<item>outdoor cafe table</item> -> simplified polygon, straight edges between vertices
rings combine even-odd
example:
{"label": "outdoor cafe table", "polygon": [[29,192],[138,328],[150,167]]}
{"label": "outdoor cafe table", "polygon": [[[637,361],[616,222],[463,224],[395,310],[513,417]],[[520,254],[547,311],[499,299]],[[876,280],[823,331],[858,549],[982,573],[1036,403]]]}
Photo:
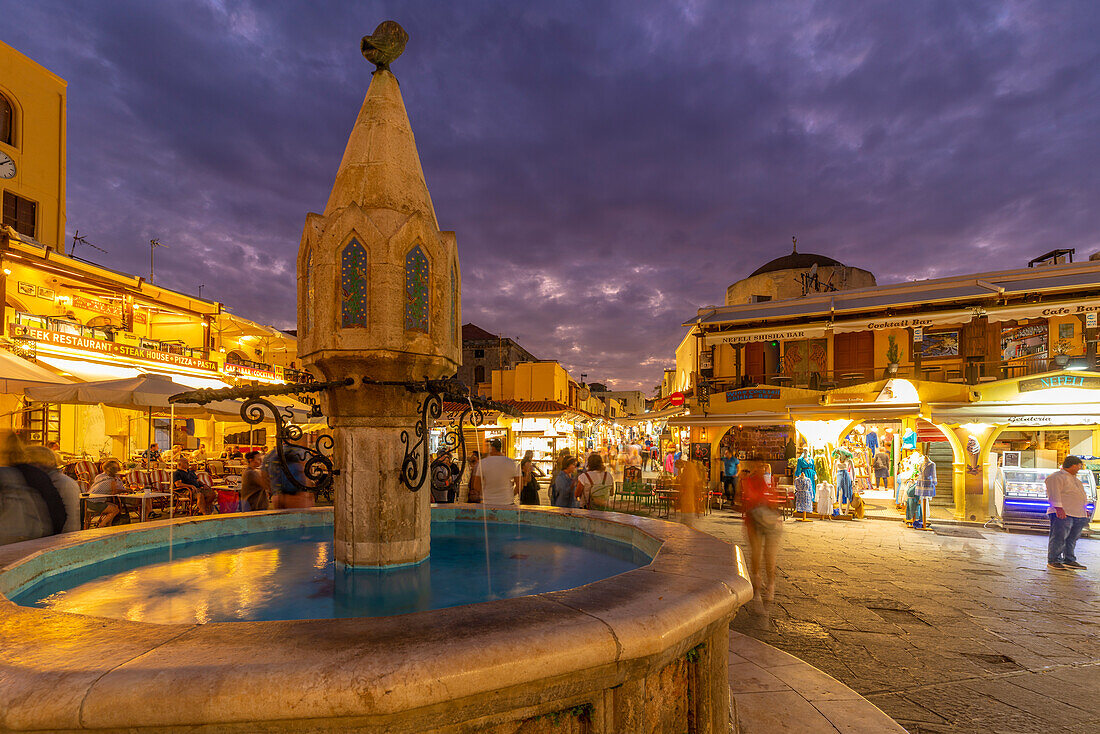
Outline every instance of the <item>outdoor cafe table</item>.
{"label": "outdoor cafe table", "polygon": [[224,468],[226,473],[230,473],[236,475],[243,475],[244,471],[247,465],[243,463],[238,464],[234,463],[225,463]]}
{"label": "outdoor cafe table", "polygon": [[679,491],[675,489],[655,489],[655,494],[657,502],[658,516],[669,517],[671,514],[671,509],[673,504],[679,496]]}
{"label": "outdoor cafe table", "polygon": [[[157,492],[140,492],[136,493],[96,494],[80,494],[80,512],[83,519],[88,501],[107,501],[113,499],[117,500],[121,507],[133,500],[158,499],[171,497],[171,493]],[[140,521],[145,522],[148,518],[149,502],[140,501]]]}

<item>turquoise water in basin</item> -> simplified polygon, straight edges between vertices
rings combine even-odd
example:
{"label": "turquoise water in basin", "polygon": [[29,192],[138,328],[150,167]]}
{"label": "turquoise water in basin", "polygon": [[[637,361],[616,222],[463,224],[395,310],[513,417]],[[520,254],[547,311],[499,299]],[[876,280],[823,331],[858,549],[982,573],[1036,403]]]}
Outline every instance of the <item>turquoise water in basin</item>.
{"label": "turquoise water in basin", "polygon": [[19,591],[11,600],[21,605],[96,616],[156,623],[199,623],[232,621],[313,619],[395,615],[577,587],[648,564],[652,558],[630,545],[572,531],[517,524],[452,521],[432,524],[431,558],[417,565],[382,571],[337,569],[334,562],[331,526],[247,534],[167,546],[115,557],[49,576]]}

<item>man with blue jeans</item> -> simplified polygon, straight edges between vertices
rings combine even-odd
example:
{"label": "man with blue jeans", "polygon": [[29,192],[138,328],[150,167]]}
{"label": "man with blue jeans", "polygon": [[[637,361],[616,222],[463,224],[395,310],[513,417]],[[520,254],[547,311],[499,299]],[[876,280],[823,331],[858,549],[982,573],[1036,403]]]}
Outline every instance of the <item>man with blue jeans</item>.
{"label": "man with blue jeans", "polygon": [[1086,566],[1078,563],[1075,556],[1075,543],[1088,522],[1085,487],[1076,475],[1084,465],[1079,456],[1069,455],[1064,461],[1061,469],[1048,476],[1045,481],[1047,498],[1049,503],[1048,516],[1050,523],[1047,567],[1054,570],[1085,570]]}
{"label": "man with blue jeans", "polygon": [[734,502],[736,494],[736,484],[739,467],[739,459],[735,457],[731,449],[727,447],[723,450],[722,467],[722,475],[721,480],[725,497],[730,503]]}

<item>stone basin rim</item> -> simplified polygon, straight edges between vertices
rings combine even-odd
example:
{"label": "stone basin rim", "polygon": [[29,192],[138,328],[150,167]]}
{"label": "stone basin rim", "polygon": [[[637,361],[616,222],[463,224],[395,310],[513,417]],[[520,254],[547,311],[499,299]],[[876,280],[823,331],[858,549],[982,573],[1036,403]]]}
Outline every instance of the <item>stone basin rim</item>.
{"label": "stone basin rim", "polygon": [[[753,595],[739,550],[729,544],[678,524],[630,515],[544,507],[486,508],[475,504],[433,509],[433,519],[480,519],[485,511],[494,522],[517,522],[587,530],[616,539],[634,535],[661,543],[651,564],[573,589],[387,617],[196,624],[158,624],[109,619],[19,606],[0,595],[0,668],[10,672],[0,678],[0,730],[211,726],[310,719],[378,718],[452,702],[475,700],[493,692],[564,676],[627,675],[628,667],[656,667],[699,644]],[[59,551],[131,534],[162,533],[170,526],[204,528],[211,523],[292,527],[328,520],[330,507],[181,519],[51,537],[0,548],[0,583],[26,563]],[[271,688],[296,691],[296,696],[240,701],[239,691]],[[149,706],[171,689],[171,705]]]}

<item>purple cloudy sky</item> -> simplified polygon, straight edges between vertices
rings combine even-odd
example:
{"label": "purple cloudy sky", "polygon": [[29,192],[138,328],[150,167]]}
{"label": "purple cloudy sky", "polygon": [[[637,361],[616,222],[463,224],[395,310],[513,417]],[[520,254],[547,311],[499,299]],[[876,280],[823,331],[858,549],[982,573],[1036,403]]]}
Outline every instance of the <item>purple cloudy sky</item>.
{"label": "purple cloudy sky", "polygon": [[721,302],[725,286],[788,249],[793,234],[804,251],[820,252],[871,270],[884,282],[1016,266],[1054,247],[1077,247],[1081,256],[1100,248],[1100,5],[1086,2],[943,2],[831,0],[818,2],[647,1],[353,2],[77,2],[0,0],[0,38],[66,78],[69,84],[68,225],[110,253],[84,252],[121,270],[148,272],[148,239],[158,237],[171,249],[158,251],[158,282],[221,300],[236,313],[283,327],[294,326],[293,266],[305,213],[322,209],[373,68],[358,54],[359,38],[386,17],[400,21],[412,36],[406,53],[395,65],[441,226],[457,231],[463,270],[464,320],[517,339],[540,358],[559,358],[573,373],[622,388],[654,386],[683,333],[679,324],[701,305]]}

